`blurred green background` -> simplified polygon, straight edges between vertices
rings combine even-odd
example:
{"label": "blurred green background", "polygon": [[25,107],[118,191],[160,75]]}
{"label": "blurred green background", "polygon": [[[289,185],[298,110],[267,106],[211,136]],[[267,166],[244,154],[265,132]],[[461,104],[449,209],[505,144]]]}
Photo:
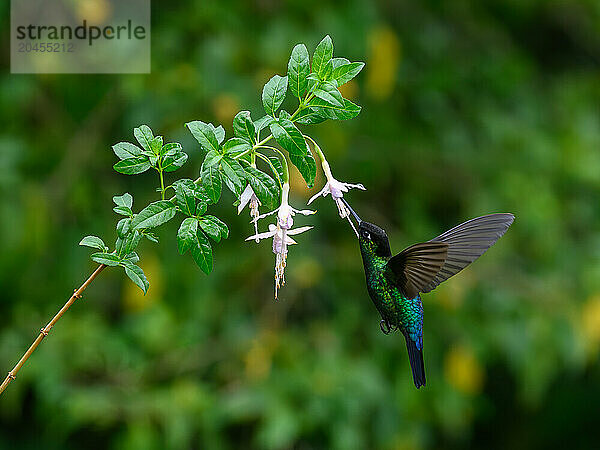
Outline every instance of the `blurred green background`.
{"label": "blurred green background", "polygon": [[[600,208],[600,3],[594,0],[422,1],[194,1],[152,2],[152,73],[150,75],[9,75],[9,2],[1,5],[0,146],[0,302],[0,366],[8,372],[46,322],[93,269],[88,249],[76,246],[83,235],[95,234],[112,243],[115,235],[111,196],[127,191],[135,195],[137,208],[154,198],[155,174],[127,177],[113,172],[112,143],[132,139],[132,127],[146,123],[169,140],[181,141],[191,158],[179,175],[197,176],[201,152],[182,124],[197,119],[222,123],[230,135],[232,116],[241,108],[261,117],[260,90],[272,73],[284,74],[292,45],[303,41],[311,50],[327,32],[333,37],[336,55],[367,62],[365,70],[343,92],[364,108],[356,120],[311,126],[340,180],[363,183],[369,191],[348,194],[358,212],[387,229],[394,250],[430,238],[468,218],[492,212],[513,212],[518,219],[504,238],[473,266],[425,297],[424,353],[428,385],[419,391],[414,388],[402,336],[381,334],[378,315],[367,295],[358,249],[352,230],[340,220],[330,198],[316,201],[317,216],[296,219],[297,225],[316,225],[289,254],[286,285],[278,302],[273,302],[273,256],[269,245],[243,242],[252,231],[246,213],[237,217],[230,193],[213,212],[230,224],[231,238],[215,247],[215,270],[204,276],[190,258],[177,255],[174,221],[159,231],[160,246],[145,241],[138,251],[152,287],[146,297],[118,270],[106,270],[61,321],[0,399],[0,447],[29,449],[268,449],[577,448],[597,447],[600,394]],[[323,185],[322,175],[313,190],[305,189],[294,171],[292,202],[298,208]]]}

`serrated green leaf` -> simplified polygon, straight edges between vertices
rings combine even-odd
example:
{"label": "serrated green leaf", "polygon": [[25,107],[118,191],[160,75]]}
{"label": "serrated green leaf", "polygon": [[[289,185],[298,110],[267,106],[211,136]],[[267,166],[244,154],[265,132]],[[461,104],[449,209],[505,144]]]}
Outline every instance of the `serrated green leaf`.
{"label": "serrated green leaf", "polygon": [[303,155],[299,154],[289,154],[290,160],[299,171],[303,177],[307,184],[309,188],[313,187],[316,174],[316,164],[310,152]]}
{"label": "serrated green leaf", "polygon": [[200,229],[198,229],[196,235],[196,239],[195,244],[191,248],[192,257],[201,270],[208,274],[212,271],[213,264],[212,249],[208,240],[208,239]]}
{"label": "serrated green leaf", "polygon": [[333,44],[331,38],[327,34],[317,46],[313,55],[312,70],[314,72],[322,79],[325,74],[327,69],[326,67],[329,62],[333,56]]}
{"label": "serrated green leaf", "polygon": [[223,155],[217,152],[213,151],[209,151],[206,155],[203,163],[203,167],[214,167],[212,166],[218,167],[218,166],[220,162],[223,157]]}
{"label": "serrated green leaf", "polygon": [[247,174],[246,178],[263,206],[270,209],[275,207],[279,199],[280,192],[279,190],[279,186],[275,180],[265,173],[254,167],[249,166],[245,168]]}
{"label": "serrated green leaf", "polygon": [[113,151],[118,158],[122,160],[142,156],[142,149],[135,145],[131,143],[127,142],[121,142],[112,146]]}
{"label": "serrated green leaf", "polygon": [[234,118],[233,123],[234,135],[238,138],[244,139],[252,144],[256,143],[255,142],[255,136],[256,130],[249,111],[240,111]]}
{"label": "serrated green leaf", "polygon": [[297,98],[301,98],[305,95],[308,83],[307,78],[310,72],[310,68],[309,55],[305,45],[303,44],[298,44],[293,49],[288,64],[288,80],[290,92]]}
{"label": "serrated green leaf", "polygon": [[188,189],[192,192],[196,199],[200,200],[204,202],[208,202],[209,198],[204,190],[193,181],[190,179],[181,179],[173,182],[173,187],[177,190],[178,185],[182,184]]}
{"label": "serrated green leaf", "polygon": [[161,225],[167,222],[175,216],[176,212],[176,206],[171,202],[167,200],[160,200],[150,204],[134,217],[131,225],[133,229],[153,228]]}
{"label": "serrated green leaf", "polygon": [[333,72],[332,79],[337,82],[338,87],[346,83],[354,78],[361,71],[365,64],[362,62],[355,62],[351,63],[344,64],[334,68]]}
{"label": "serrated green leaf", "polygon": [[134,135],[136,139],[142,147],[144,149],[148,151],[153,152],[151,143],[154,138],[152,131],[147,125],[142,125],[139,127],[134,129]]}
{"label": "serrated green leaf", "polygon": [[194,137],[206,151],[211,151],[219,152],[219,143],[216,136],[214,127],[209,124],[205,123],[201,121],[194,121],[186,123],[186,125]]}
{"label": "serrated green leaf", "polygon": [[321,116],[334,120],[346,120],[354,118],[360,113],[361,107],[355,104],[348,99],[344,99],[344,107],[338,107],[330,104],[319,98],[313,98],[310,102],[310,106],[315,108]]}
{"label": "serrated green leaf", "polygon": [[306,154],[309,151],[305,140],[302,134],[294,124],[288,119],[284,119],[283,118],[272,122],[270,125],[270,129],[278,144],[280,145],[291,154],[300,155]]}
{"label": "serrated green leaf", "polygon": [[242,138],[236,137],[230,139],[223,145],[223,151],[226,156],[233,157],[241,154],[248,151],[252,148],[248,141]]}
{"label": "serrated green leaf", "polygon": [[162,169],[167,172],[171,172],[175,171],[184,165],[188,159],[188,155],[184,152],[179,152],[172,155],[166,156],[162,163]]}
{"label": "serrated green leaf", "polygon": [[142,173],[148,170],[151,166],[150,162],[146,156],[140,156],[136,157],[124,159],[118,162],[113,166],[114,170],[120,173],[130,175]]}
{"label": "serrated green leaf", "polygon": [[179,253],[183,255],[186,252],[194,246],[196,242],[196,237],[198,226],[198,220],[193,217],[188,217],[182,221],[177,234],[178,248]]}
{"label": "serrated green leaf", "polygon": [[127,207],[123,206],[117,206],[113,208],[113,211],[118,214],[125,216],[131,216],[133,213],[131,209]]}
{"label": "serrated green leaf", "polygon": [[115,249],[118,255],[120,256],[128,254],[134,250],[138,245],[140,241],[142,236],[137,230],[133,230],[128,232],[124,237],[120,237],[116,239],[115,245]]}
{"label": "serrated green leaf", "polygon": [[323,82],[319,83],[313,92],[317,97],[335,106],[344,107],[344,100],[341,94],[333,83],[328,81]]}
{"label": "serrated green leaf", "polygon": [[85,246],[105,251],[108,251],[108,247],[105,244],[102,239],[96,236],[91,236],[91,235],[83,238],[79,243],[80,246]]}
{"label": "serrated green leaf", "polygon": [[95,262],[99,264],[103,264],[107,266],[116,266],[120,264],[121,258],[115,254],[111,253],[104,253],[98,252],[100,253],[95,253],[91,255],[91,259]]}
{"label": "serrated green leaf", "polygon": [[288,76],[282,77],[278,75],[274,75],[265,85],[262,92],[262,101],[266,113],[270,115],[274,115],[284,101],[288,84]]}
{"label": "serrated green leaf", "polygon": [[126,275],[146,294],[149,287],[149,283],[142,269],[129,260],[125,260],[121,264],[124,268]]}
{"label": "serrated green leaf", "polygon": [[123,195],[119,196],[113,196],[113,201],[117,206],[128,207],[126,208],[131,208],[133,204],[133,197],[128,193],[124,193]]}

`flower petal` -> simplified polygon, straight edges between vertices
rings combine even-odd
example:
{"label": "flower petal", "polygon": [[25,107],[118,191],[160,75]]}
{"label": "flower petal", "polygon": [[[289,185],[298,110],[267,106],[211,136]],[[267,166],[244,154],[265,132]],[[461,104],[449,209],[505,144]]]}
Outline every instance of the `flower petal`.
{"label": "flower petal", "polygon": [[248,203],[254,193],[254,192],[250,184],[248,184],[243,192],[240,197],[240,202],[238,206],[238,214],[242,213],[241,212]]}
{"label": "flower petal", "polygon": [[275,231],[268,231],[270,232],[266,232],[260,233],[250,236],[244,240],[248,241],[253,240],[259,239],[257,240],[264,239],[265,239],[273,237],[275,235]]}
{"label": "flower petal", "polygon": [[307,205],[310,205],[317,197],[321,196],[325,197],[330,191],[329,183],[326,183],[324,187],[317,193],[311,197],[307,203]]}
{"label": "flower petal", "polygon": [[303,226],[305,227],[301,227],[293,229],[288,230],[287,233],[289,235],[296,235],[307,231],[313,228],[313,226]]}

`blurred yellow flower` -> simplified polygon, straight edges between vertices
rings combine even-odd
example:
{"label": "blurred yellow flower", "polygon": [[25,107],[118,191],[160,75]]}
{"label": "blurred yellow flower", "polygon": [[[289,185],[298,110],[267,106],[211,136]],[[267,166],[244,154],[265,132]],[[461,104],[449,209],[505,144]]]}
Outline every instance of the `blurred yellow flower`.
{"label": "blurred yellow flower", "polygon": [[235,115],[239,109],[239,102],[237,98],[231,94],[225,93],[219,94],[221,95],[216,96],[213,102],[213,111],[215,116],[217,120],[220,124],[230,125],[232,122]]}
{"label": "blurred yellow flower", "polygon": [[482,388],[485,375],[484,370],[470,348],[462,345],[455,345],[450,349],[446,355],[444,363],[444,370],[445,376],[449,383],[457,390],[466,394],[476,394],[480,392]]}
{"label": "blurred yellow flower", "polygon": [[597,353],[600,346],[600,294],[595,294],[587,300],[584,304],[581,311],[581,331],[585,341],[585,345],[589,352],[594,355]]}
{"label": "blurred yellow flower", "polygon": [[123,287],[123,304],[125,312],[137,312],[142,311],[159,301],[163,293],[162,267],[157,258],[154,254],[145,252],[139,264],[145,272],[146,276],[150,282],[150,288],[145,296],[142,290],[127,278]]}
{"label": "blurred yellow flower", "polygon": [[378,27],[370,31],[369,40],[369,55],[367,59],[367,90],[370,95],[378,100],[383,100],[390,96],[395,86],[397,72],[401,56],[401,45],[399,40],[394,31],[387,27]]}
{"label": "blurred yellow flower", "polygon": [[262,380],[268,377],[271,369],[272,355],[276,345],[276,334],[270,330],[263,330],[253,341],[252,345],[245,357],[245,373],[248,378],[254,380]]}
{"label": "blurred yellow flower", "polygon": [[89,26],[96,26],[104,24],[109,16],[112,14],[112,7],[109,1],[105,0],[81,0],[76,3],[77,13],[81,21],[86,20]]}

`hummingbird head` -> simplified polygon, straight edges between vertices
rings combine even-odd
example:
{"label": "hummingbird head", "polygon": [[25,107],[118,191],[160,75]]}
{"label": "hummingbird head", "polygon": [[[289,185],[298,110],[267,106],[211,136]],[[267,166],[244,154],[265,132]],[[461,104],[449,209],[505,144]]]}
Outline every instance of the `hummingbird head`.
{"label": "hummingbird head", "polygon": [[376,225],[362,220],[354,210],[350,206],[345,199],[342,198],[346,206],[356,221],[358,226],[357,230],[360,248],[364,252],[373,253],[378,256],[383,257],[392,257],[388,238],[386,233],[383,229]]}

